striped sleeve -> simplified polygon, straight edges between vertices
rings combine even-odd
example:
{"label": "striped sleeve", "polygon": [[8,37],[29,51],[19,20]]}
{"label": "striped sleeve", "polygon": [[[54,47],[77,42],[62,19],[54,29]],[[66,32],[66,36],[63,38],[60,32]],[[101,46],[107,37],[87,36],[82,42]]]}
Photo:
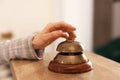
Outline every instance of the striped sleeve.
{"label": "striped sleeve", "polygon": [[32,46],[32,40],[33,36],[29,36],[25,38],[22,38],[9,41],[11,40],[9,40],[4,42],[0,42],[0,64],[8,63],[10,60],[11,59],[40,59],[38,60],[42,59],[43,54],[44,50],[34,50]]}

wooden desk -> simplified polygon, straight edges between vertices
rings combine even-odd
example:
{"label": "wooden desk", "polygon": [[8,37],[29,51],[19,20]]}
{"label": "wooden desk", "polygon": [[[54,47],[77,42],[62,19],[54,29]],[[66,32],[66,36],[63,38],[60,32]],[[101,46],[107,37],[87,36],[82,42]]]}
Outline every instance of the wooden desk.
{"label": "wooden desk", "polygon": [[120,78],[120,64],[111,60],[107,59],[103,57],[90,52],[85,51],[85,55],[90,59],[93,64],[93,70],[85,73],[77,74],[66,74],[56,73],[48,70],[48,63],[53,59],[56,54],[57,53],[45,53],[44,58],[44,59],[40,61],[34,60],[12,60],[10,63],[11,68],[13,76],[15,80],[119,80]]}

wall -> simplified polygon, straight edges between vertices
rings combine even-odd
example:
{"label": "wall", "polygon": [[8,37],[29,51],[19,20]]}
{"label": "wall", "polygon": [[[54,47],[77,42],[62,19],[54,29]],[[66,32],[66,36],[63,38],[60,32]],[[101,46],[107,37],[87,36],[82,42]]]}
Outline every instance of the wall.
{"label": "wall", "polygon": [[113,23],[112,36],[114,38],[120,37],[120,2],[118,1],[117,3],[116,1],[113,5]]}
{"label": "wall", "polygon": [[61,2],[58,2],[63,5],[60,7],[61,15],[60,14],[61,18],[59,19],[62,19],[67,22],[71,24],[77,28],[76,32],[77,36],[77,39],[76,40],[80,42],[84,45],[85,49],[90,50],[91,52],[92,48],[93,32],[93,0],[61,0]]}
{"label": "wall", "polygon": [[[55,4],[54,0],[50,1],[52,0],[0,0],[0,35],[3,32],[11,30],[14,34],[14,38],[17,38],[29,35],[37,31],[39,31],[49,22],[51,22],[55,20]],[[49,50],[51,50],[51,49],[53,45],[51,45]]]}
{"label": "wall", "polygon": [[[76,33],[77,33],[77,40],[83,44],[87,50],[92,50],[92,21],[93,13],[92,15],[93,9],[93,0],[0,0],[0,32],[10,30],[12,30],[14,34],[14,38],[17,38],[28,35],[37,31],[41,30],[48,22],[59,21],[63,20],[75,26],[77,29]],[[52,44],[53,45],[48,46],[47,51],[52,51],[56,49],[57,44],[61,42],[60,38],[59,40]]]}
{"label": "wall", "polygon": [[1,0],[0,5],[0,25],[1,29],[0,30],[5,29],[5,28],[13,30],[16,34],[16,37],[18,37],[28,34],[37,30],[38,31],[47,23],[54,20],[55,19],[54,14],[54,1],[46,0]]}

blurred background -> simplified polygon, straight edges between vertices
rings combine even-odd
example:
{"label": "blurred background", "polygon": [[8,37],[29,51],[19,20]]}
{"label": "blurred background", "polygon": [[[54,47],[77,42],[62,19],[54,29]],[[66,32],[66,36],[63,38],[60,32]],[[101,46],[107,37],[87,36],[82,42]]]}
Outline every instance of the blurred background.
{"label": "blurred background", "polygon": [[[119,51],[120,45],[120,18],[120,0],[0,0],[0,41],[4,41],[8,39],[14,39],[27,36],[36,32],[40,31],[50,22],[63,21],[67,22],[71,24],[77,28],[76,32],[77,36],[76,40],[80,42],[84,45],[85,49],[85,50],[92,51],[96,53],[111,59],[115,61],[120,62],[120,49]],[[11,76],[11,74],[9,70],[9,65],[4,65],[0,66],[0,80],[13,80]],[[44,50],[47,52],[52,52],[56,50],[56,45],[65,39],[58,39]],[[7,75],[8,77],[4,76]]]}

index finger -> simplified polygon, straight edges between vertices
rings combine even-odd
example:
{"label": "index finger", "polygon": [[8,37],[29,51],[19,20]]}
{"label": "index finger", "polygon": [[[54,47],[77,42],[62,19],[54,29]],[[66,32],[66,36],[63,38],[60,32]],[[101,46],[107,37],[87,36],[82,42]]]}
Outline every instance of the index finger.
{"label": "index finger", "polygon": [[46,28],[45,27],[46,32],[50,32],[58,30],[62,30],[64,32],[70,32],[76,30],[76,28],[71,25],[64,22],[55,22],[57,23],[52,23],[48,24]]}

